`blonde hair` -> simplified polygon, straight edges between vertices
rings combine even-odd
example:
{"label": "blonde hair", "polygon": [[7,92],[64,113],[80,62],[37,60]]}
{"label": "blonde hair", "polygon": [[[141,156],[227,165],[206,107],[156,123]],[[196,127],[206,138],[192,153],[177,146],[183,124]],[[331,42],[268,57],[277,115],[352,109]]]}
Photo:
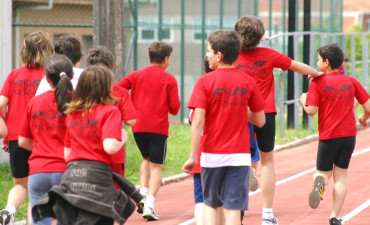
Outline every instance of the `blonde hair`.
{"label": "blonde hair", "polygon": [[28,67],[33,67],[37,68],[39,67],[43,67],[43,66],[45,59],[54,54],[54,49],[52,44],[49,38],[49,34],[45,32],[39,31],[30,34],[25,37],[21,51],[21,58],[23,63]]}
{"label": "blonde hair", "polygon": [[101,66],[94,66],[96,65],[85,68],[79,79],[78,85],[72,95],[72,101],[66,105],[65,114],[69,114],[75,111],[83,111],[84,113],[93,108],[99,104],[115,104],[117,100],[111,95],[112,87],[114,83],[114,77],[113,72],[105,67]]}

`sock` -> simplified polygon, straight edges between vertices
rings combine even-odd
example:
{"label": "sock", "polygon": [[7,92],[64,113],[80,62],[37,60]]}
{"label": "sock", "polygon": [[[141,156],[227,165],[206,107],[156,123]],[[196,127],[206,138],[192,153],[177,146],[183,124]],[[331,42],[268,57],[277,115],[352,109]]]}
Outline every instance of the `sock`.
{"label": "sock", "polygon": [[143,197],[144,195],[144,199],[148,194],[148,188],[146,187],[140,187],[140,193]]}
{"label": "sock", "polygon": [[155,197],[151,195],[147,195],[145,203],[145,207],[149,207],[154,209],[154,205]]}
{"label": "sock", "polygon": [[16,213],[16,209],[15,206],[11,205],[7,205],[6,209],[8,210],[10,214],[15,214]]}
{"label": "sock", "polygon": [[274,215],[272,209],[273,208],[263,208],[262,211],[262,217],[266,218],[265,217],[269,218],[274,217]]}

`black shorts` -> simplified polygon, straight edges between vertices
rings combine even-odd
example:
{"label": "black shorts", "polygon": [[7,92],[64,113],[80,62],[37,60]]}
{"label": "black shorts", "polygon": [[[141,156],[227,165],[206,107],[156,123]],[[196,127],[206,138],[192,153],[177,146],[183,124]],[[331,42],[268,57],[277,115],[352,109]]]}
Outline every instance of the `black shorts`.
{"label": "black shorts", "polygon": [[350,137],[346,137],[323,140],[319,141],[317,157],[316,169],[322,171],[333,171],[333,164],[340,168],[344,169],[348,169],[349,164],[355,145],[356,139],[355,135]]}
{"label": "black shorts", "polygon": [[13,141],[9,141],[10,166],[12,172],[12,176],[15,178],[21,178],[28,177],[29,169],[28,160],[31,154],[31,151],[29,151],[23,148],[19,147],[18,142],[17,140]]}
{"label": "black shorts", "polygon": [[135,140],[136,143],[140,151],[143,158],[149,158],[150,162],[156,163],[159,164],[163,164],[165,160],[166,155],[167,141],[167,136],[160,134],[154,133],[136,132],[138,133],[133,133]]}
{"label": "black shorts", "polygon": [[276,129],[275,119],[276,115],[275,113],[265,113],[266,121],[265,125],[261,128],[254,126],[254,132],[256,133],[258,146],[259,150],[263,152],[270,152],[274,150],[275,137]]}

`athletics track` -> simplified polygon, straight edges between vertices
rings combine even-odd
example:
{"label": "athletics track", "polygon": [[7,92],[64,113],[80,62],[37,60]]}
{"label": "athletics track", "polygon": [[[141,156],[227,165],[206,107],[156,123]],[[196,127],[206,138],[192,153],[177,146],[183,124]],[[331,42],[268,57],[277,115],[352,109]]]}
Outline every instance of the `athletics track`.
{"label": "athletics track", "polygon": [[[308,195],[312,186],[312,176],[314,171],[318,141],[316,140],[300,145],[281,150],[275,152],[276,186],[274,205],[274,212],[278,220],[280,225],[321,225],[329,224],[328,219],[330,214],[332,203],[332,193],[333,181],[331,180],[324,193],[322,201],[317,209],[311,209],[308,204]],[[348,175],[348,190],[346,199],[343,206],[341,215],[346,221],[345,225],[370,225],[370,150],[370,128],[366,128],[358,132],[356,147],[350,165]],[[161,187],[156,200],[156,211],[160,217],[160,221],[154,221],[148,222],[141,217],[141,214],[134,212],[125,224],[130,225],[139,225],[143,224],[150,225],[195,225],[193,216],[194,210],[193,184],[192,177],[188,177],[178,182],[171,182]],[[254,192],[250,192],[249,209],[246,213],[243,221],[244,225],[261,225],[261,211],[262,203],[260,189]],[[257,177],[260,178],[260,174],[257,170]]]}

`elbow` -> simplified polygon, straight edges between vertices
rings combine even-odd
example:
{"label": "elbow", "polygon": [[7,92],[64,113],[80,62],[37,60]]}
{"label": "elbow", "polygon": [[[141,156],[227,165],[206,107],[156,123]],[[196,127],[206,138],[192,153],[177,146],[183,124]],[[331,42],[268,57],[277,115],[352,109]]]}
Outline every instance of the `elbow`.
{"label": "elbow", "polygon": [[128,126],[134,126],[136,123],[136,119],[132,119],[132,120],[125,121],[125,124]]}
{"label": "elbow", "polygon": [[260,128],[264,126],[266,121],[264,117],[263,119],[261,119],[255,122],[257,123],[253,124]]}

